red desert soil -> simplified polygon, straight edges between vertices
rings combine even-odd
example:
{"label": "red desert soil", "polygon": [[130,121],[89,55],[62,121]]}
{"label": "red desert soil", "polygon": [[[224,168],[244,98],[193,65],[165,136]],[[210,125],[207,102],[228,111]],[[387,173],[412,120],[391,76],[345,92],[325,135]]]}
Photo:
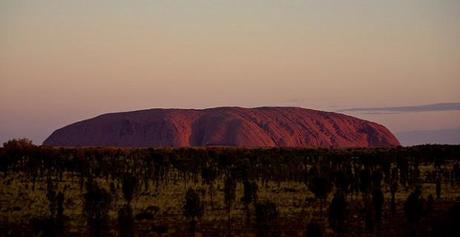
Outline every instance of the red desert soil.
{"label": "red desert soil", "polygon": [[192,109],[153,109],[137,111],[105,114],[97,117],[72,124],[55,131],[44,141],[44,145],[61,146],[111,146],[134,147],[168,147],[211,146],[264,147],[377,147],[398,146],[399,142],[393,134],[382,125],[342,114],[292,107],[262,107],[256,108],[220,107],[200,110]]}

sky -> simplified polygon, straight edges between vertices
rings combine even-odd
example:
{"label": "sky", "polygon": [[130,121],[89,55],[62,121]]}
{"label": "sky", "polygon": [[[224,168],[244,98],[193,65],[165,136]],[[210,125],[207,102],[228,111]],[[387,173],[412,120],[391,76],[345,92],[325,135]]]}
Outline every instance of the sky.
{"label": "sky", "polygon": [[[416,131],[460,131],[460,109],[409,111],[346,110],[352,108],[374,108],[405,107],[460,102],[460,0],[374,0],[322,1],[242,0],[223,1],[217,0],[157,0],[153,1],[83,0],[1,0],[0,5],[0,144],[14,137],[29,137],[38,145],[54,130],[70,123],[96,116],[103,113],[151,108],[203,108],[221,106],[294,106],[340,112],[381,123],[398,135]],[[447,142],[433,136],[424,142]],[[404,141],[408,146],[415,141]]]}

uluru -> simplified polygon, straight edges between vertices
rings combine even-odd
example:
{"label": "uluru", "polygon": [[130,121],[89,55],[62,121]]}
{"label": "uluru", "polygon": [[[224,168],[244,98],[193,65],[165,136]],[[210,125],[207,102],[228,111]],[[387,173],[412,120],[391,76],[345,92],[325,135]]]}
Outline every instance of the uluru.
{"label": "uluru", "polygon": [[58,146],[104,146],[127,147],[190,147],[213,146],[250,147],[385,147],[401,145],[396,137],[386,128],[379,124],[342,114],[294,107],[261,107],[253,108],[231,107],[220,107],[205,109],[151,109],[128,112],[109,113],[68,125],[55,131],[44,141],[43,145]]}

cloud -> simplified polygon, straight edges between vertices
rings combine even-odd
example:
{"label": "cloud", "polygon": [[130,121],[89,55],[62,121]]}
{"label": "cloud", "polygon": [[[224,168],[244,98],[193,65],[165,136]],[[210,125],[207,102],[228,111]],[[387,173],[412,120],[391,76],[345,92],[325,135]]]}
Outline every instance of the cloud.
{"label": "cloud", "polygon": [[420,105],[408,106],[386,107],[361,107],[345,109],[339,110],[339,112],[361,112],[377,114],[395,113],[412,112],[420,112],[443,111],[455,111],[460,110],[460,103],[437,103],[435,104]]}
{"label": "cloud", "polygon": [[363,114],[374,115],[380,115],[395,114],[401,114],[398,112],[390,112],[382,111],[384,112],[380,111],[365,111],[367,112],[363,112]]}

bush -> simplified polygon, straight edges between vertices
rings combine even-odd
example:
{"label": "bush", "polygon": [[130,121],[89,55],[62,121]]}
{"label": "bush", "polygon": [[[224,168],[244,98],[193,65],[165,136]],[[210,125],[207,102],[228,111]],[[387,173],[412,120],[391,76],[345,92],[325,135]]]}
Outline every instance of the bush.
{"label": "bush", "polygon": [[123,196],[127,202],[127,203],[131,203],[132,200],[138,185],[138,180],[133,176],[129,174],[127,175],[125,175],[122,180],[122,186]]}
{"label": "bush", "polygon": [[203,214],[203,205],[201,204],[201,200],[197,192],[191,188],[189,188],[185,196],[185,202],[183,207],[184,215],[187,218],[194,219],[202,216]]}
{"label": "bush", "polygon": [[101,230],[104,228],[108,218],[108,213],[112,200],[110,193],[106,190],[98,186],[96,182],[92,181],[88,181],[87,186],[87,191],[84,196],[84,211],[90,231],[93,236],[101,236]]}
{"label": "bush", "polygon": [[270,201],[265,201],[263,202],[257,203],[255,208],[256,214],[256,220],[258,224],[268,224],[272,221],[278,217],[278,211],[276,206],[277,205]]}
{"label": "bush", "polygon": [[190,188],[189,188],[185,196],[185,202],[183,208],[184,213],[183,213],[186,218],[190,219],[190,230],[193,234],[195,232],[195,228],[197,220],[197,218],[201,217],[203,214],[203,205],[201,204],[201,200],[198,193],[194,190]]}

